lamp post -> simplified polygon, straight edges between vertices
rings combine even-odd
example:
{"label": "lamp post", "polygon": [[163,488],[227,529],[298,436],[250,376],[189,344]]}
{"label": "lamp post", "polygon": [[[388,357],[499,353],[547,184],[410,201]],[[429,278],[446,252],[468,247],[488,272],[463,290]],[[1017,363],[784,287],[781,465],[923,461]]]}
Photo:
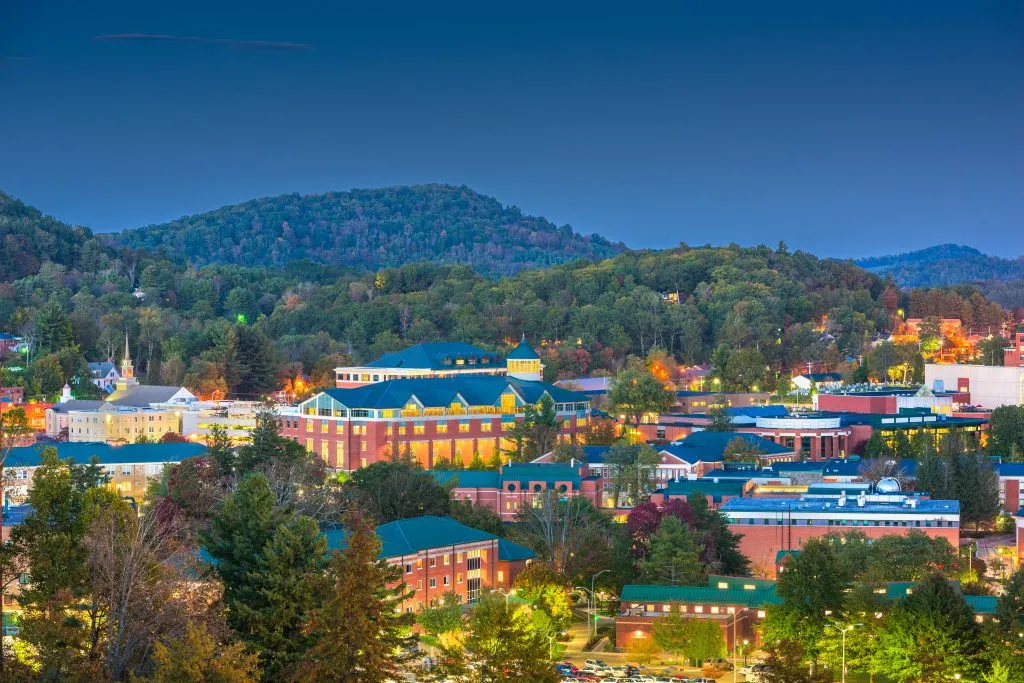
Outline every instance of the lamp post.
{"label": "lamp post", "polygon": [[842,682],[846,683],[846,633],[854,628],[858,626],[863,626],[863,623],[856,623],[849,626],[843,626],[842,630]]}
{"label": "lamp post", "polygon": [[[572,591],[580,591],[587,596],[587,600],[588,610],[591,603],[593,597],[593,593],[589,589],[584,586],[575,586]],[[588,640],[591,634],[590,624],[591,620],[589,614],[588,614],[586,619],[588,631]]]}
{"label": "lamp post", "polygon": [[743,639],[743,665],[746,666],[747,664],[747,649],[750,643],[749,639]]}
{"label": "lamp post", "polygon": [[[592,601],[592,611],[595,613],[591,616],[596,618],[596,611],[597,603],[595,591],[595,579],[604,573],[611,571],[610,569],[604,569],[592,575],[590,596]],[[596,621],[595,619],[594,630],[594,634],[596,637]],[[588,625],[588,636],[589,634],[589,623]]]}

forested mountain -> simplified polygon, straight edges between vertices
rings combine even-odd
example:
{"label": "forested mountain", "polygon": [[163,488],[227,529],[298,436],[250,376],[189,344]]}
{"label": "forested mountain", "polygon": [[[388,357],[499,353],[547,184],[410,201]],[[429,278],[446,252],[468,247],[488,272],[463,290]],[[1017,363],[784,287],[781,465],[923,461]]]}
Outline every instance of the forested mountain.
{"label": "forested mountain", "polygon": [[1024,257],[1013,260],[986,255],[974,248],[953,244],[943,244],[908,253],[862,259],[855,263],[873,273],[890,276],[902,287],[930,287],[947,286],[965,283],[977,283],[979,289],[990,298],[1008,308],[1024,308]]}
{"label": "forested mountain", "polygon": [[292,194],[259,199],[158,225],[128,231],[114,238],[120,244],[155,251],[163,249],[170,256],[196,264],[227,263],[249,266],[278,266],[301,259],[323,264],[352,265],[375,269],[422,261],[465,264],[486,275],[504,275],[579,259],[602,259],[624,250],[624,244],[612,244],[601,236],[579,236],[567,225],[559,227],[542,218],[527,216],[515,207],[503,207],[498,201],[463,187],[434,184],[309,195]]}
{"label": "forested mountain", "polygon": [[71,227],[0,191],[0,282],[11,281],[38,273],[42,265],[47,261],[72,268],[82,266],[89,268],[94,267],[105,250],[88,229],[80,227]]}
{"label": "forested mountain", "polygon": [[202,395],[260,396],[303,375],[306,388],[332,383],[332,368],[344,363],[364,362],[420,341],[459,340],[504,352],[525,333],[543,355],[548,380],[618,370],[629,355],[663,354],[664,362],[712,363],[724,389],[772,387],[792,369],[810,363],[835,369],[868,352],[872,341],[887,333],[899,308],[911,316],[957,316],[971,326],[999,326],[1006,314],[970,288],[900,291],[857,266],[786,249],[682,246],[664,251],[627,251],[605,260],[582,261],[525,271],[497,280],[464,265],[420,263],[376,270],[293,261],[281,267],[248,267],[235,264],[187,265],[162,253],[117,246],[101,249],[85,230],[71,229],[16,203],[20,223],[43,233],[23,251],[43,264],[8,272],[0,283],[0,331],[20,333],[32,342],[31,364],[18,357],[0,365],[0,385],[23,385],[28,396],[52,397],[70,378],[78,393],[89,391],[85,360],[119,359],[127,330],[137,374],[150,383],[185,384]]}

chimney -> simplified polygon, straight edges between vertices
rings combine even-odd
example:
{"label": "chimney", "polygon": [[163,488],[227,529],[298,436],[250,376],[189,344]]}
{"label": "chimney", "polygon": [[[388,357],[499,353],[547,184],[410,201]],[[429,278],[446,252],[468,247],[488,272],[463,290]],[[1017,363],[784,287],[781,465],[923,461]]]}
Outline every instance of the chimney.
{"label": "chimney", "polygon": [[575,467],[576,463],[575,459],[573,456],[570,460],[570,465],[571,467]]}

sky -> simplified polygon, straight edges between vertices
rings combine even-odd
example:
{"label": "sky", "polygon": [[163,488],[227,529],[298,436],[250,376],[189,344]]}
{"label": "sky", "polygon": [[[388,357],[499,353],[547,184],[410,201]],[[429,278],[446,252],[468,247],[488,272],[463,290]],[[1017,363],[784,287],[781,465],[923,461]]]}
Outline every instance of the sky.
{"label": "sky", "polygon": [[533,214],[639,248],[677,245],[786,243],[825,256],[849,257],[900,252],[944,242],[964,243],[1007,258],[1024,254],[1024,5],[1019,0],[746,2],[678,0],[672,3],[478,2],[218,1],[0,0],[0,189],[68,222],[108,231],[157,223],[261,196],[435,182],[463,184]]}

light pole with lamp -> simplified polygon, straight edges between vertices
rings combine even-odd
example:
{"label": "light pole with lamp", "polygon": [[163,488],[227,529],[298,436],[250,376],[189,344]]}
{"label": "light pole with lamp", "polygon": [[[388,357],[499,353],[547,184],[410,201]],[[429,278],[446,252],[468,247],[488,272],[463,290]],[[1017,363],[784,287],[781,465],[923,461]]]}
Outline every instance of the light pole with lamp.
{"label": "light pole with lamp", "polygon": [[[593,598],[593,593],[586,586],[573,586],[573,592],[579,591],[587,597],[587,602],[588,610]],[[587,622],[588,634],[588,640],[591,634],[590,621],[589,613],[585,620]]]}
{"label": "light pole with lamp", "polygon": [[[594,635],[597,636],[597,627],[596,616],[597,602],[595,590],[595,586],[596,578],[603,574],[612,571],[609,569],[605,569],[598,572],[592,576],[591,585],[591,591],[590,595],[592,602],[592,611],[595,613],[591,616],[594,618]],[[588,629],[588,635],[589,633],[589,627]]]}
{"label": "light pole with lamp", "polygon": [[863,623],[857,623],[847,626],[843,626],[842,630],[842,682],[846,683],[846,633],[854,628],[858,626],[863,626]]}

